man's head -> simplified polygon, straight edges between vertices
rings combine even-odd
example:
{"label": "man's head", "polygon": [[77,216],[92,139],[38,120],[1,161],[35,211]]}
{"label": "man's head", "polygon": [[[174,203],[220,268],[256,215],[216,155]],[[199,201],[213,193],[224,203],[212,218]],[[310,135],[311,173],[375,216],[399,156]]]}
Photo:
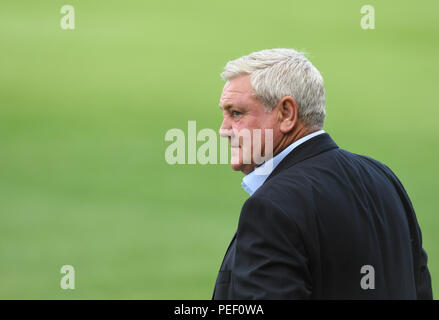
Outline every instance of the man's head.
{"label": "man's head", "polygon": [[[261,150],[265,150],[265,133],[272,129],[272,155],[276,155],[291,143],[305,135],[323,128],[325,113],[325,92],[322,77],[317,69],[300,53],[292,49],[270,49],[253,53],[228,62],[221,76],[226,81],[220,101],[220,107],[223,111],[224,118],[220,130],[220,135],[229,137],[232,149],[232,169],[241,171],[246,174],[252,171],[258,163],[252,156],[252,150],[255,141],[254,129],[261,129],[262,133],[257,142],[261,145]],[[251,134],[251,147],[246,146],[238,136],[246,128]],[[243,161],[249,157],[252,161]]]}

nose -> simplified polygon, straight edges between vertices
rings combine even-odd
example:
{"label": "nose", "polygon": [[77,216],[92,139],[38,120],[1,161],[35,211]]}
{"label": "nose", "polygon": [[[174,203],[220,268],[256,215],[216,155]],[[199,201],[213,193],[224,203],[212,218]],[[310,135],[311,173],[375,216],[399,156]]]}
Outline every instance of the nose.
{"label": "nose", "polygon": [[233,131],[231,125],[230,126],[230,122],[228,119],[224,118],[222,122],[221,126],[219,130],[219,133],[221,137],[230,137],[233,135]]}

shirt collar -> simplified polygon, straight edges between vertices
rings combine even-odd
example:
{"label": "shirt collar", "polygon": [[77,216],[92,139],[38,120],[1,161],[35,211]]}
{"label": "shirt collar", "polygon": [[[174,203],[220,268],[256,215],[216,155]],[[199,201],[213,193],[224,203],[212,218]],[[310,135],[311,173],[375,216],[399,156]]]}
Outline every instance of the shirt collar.
{"label": "shirt collar", "polygon": [[301,144],[314,137],[321,134],[326,132],[323,130],[319,130],[303,137],[294,142],[287,147],[274,157],[266,161],[261,165],[251,172],[244,177],[241,184],[245,191],[251,195],[258,189],[260,188],[268,177],[280,162],[294,149]]}

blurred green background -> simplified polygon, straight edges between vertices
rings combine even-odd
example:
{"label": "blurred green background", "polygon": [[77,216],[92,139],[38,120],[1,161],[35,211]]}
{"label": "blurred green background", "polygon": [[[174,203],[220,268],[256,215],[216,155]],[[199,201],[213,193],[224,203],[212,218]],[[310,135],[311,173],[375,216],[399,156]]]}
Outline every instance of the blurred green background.
{"label": "blurred green background", "polygon": [[[218,128],[222,119],[218,104],[223,84],[219,74],[227,61],[260,49],[288,47],[306,51],[325,79],[327,95],[327,117],[325,129],[342,148],[376,158],[392,168],[402,181],[413,202],[423,234],[424,247],[428,253],[435,297],[439,296],[439,243],[437,203],[439,153],[437,149],[439,134],[437,119],[438,64],[439,2],[435,1],[276,1],[139,1],[78,1],[22,1],[2,0],[0,4],[0,299],[210,299],[219,266],[235,230],[241,207],[247,196],[240,186],[242,174],[233,171],[226,165],[167,165],[163,155],[170,143],[164,140],[165,132],[173,127],[187,131],[187,120],[197,120],[197,129]],[[67,264],[75,267],[76,290],[61,290],[60,267]],[[60,8],[66,4],[74,5],[76,15],[76,30],[62,30]],[[376,30],[362,30],[360,8],[366,4],[374,5]]]}

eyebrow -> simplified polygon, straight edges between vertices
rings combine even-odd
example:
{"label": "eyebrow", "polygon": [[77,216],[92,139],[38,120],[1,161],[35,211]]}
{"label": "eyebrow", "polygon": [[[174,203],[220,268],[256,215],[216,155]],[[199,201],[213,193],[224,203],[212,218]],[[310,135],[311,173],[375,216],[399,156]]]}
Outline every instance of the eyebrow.
{"label": "eyebrow", "polygon": [[224,109],[227,110],[236,106],[233,105],[231,104],[228,104],[223,107],[222,108],[221,104],[219,104],[219,109],[224,110]]}

